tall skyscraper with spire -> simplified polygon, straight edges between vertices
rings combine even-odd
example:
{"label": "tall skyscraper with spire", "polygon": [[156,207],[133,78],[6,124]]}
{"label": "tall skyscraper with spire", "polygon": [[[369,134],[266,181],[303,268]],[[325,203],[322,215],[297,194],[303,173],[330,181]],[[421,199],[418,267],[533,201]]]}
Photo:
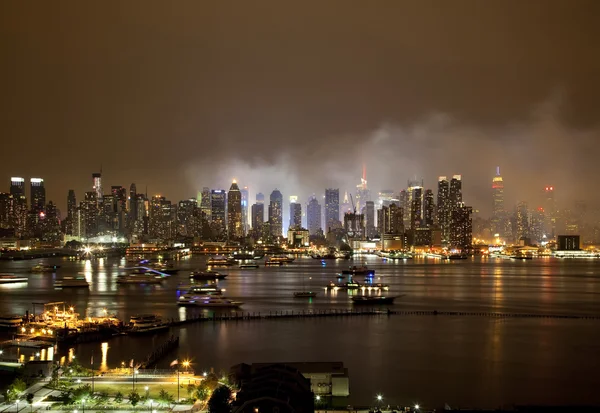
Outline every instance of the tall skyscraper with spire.
{"label": "tall skyscraper with spire", "polygon": [[233,180],[227,196],[227,233],[229,239],[237,239],[243,237],[242,216],[242,195],[236,180]]}
{"label": "tall skyscraper with spire", "polygon": [[500,167],[496,167],[496,174],[492,181],[492,217],[491,221],[493,234],[497,234],[504,236],[504,222],[505,217],[504,196],[504,188],[503,179],[500,173]]}

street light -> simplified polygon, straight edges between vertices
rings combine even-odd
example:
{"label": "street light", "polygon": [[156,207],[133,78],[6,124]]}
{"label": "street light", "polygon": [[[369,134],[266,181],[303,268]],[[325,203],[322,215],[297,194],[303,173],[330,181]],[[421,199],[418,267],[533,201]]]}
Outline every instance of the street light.
{"label": "street light", "polygon": [[182,364],[186,370],[186,373],[190,365],[190,361],[188,360],[184,360]]}
{"label": "street light", "polygon": [[[147,398],[148,398],[149,392],[149,386],[145,386],[144,389],[145,389],[146,397]],[[152,402],[152,400],[149,401]]]}
{"label": "street light", "polygon": [[84,397],[82,400],[82,412],[85,413],[85,404],[86,400]]}
{"label": "street light", "polygon": [[17,413],[18,413],[19,409],[19,404],[20,400],[17,399],[16,402],[16,407]]}
{"label": "street light", "polygon": [[[150,408],[150,412],[154,411],[153,410],[153,400],[151,399],[149,400]],[[147,386],[146,387],[147,389]]]}
{"label": "street light", "polygon": [[414,410],[419,410],[419,404],[415,404],[414,408],[416,409]]}
{"label": "street light", "polygon": [[315,399],[316,399],[317,402],[320,401],[321,397],[320,395],[316,395]]}
{"label": "street light", "polygon": [[377,401],[381,402],[383,398],[384,397],[380,394],[379,394],[376,396],[377,400]]}

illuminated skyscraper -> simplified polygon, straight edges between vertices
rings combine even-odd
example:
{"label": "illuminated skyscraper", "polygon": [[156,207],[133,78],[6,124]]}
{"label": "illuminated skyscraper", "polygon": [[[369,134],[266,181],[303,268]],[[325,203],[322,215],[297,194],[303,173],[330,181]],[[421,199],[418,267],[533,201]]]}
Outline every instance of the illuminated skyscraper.
{"label": "illuminated skyscraper", "polygon": [[544,193],[544,202],[543,207],[545,214],[545,222],[544,229],[546,236],[550,239],[554,239],[556,236],[556,223],[558,216],[558,210],[556,206],[555,197],[555,190],[554,186],[546,186]]}
{"label": "illuminated skyscraper", "polygon": [[200,209],[205,219],[209,222],[211,222],[211,192],[209,188],[208,187],[204,187],[201,193]]}
{"label": "illuminated skyscraper", "polygon": [[344,218],[347,213],[354,213],[354,210],[348,194],[347,191],[344,194],[343,201],[339,208],[339,212],[340,216],[339,220],[342,222],[344,221]]}
{"label": "illuminated skyscraper", "polygon": [[464,252],[470,248],[472,244],[472,207],[465,206],[461,201],[459,204],[454,207],[451,213],[451,218],[452,224],[450,234],[450,244],[452,248],[458,249]]}
{"label": "illuminated skyscraper", "polygon": [[307,228],[311,236],[317,235],[321,230],[321,206],[316,198],[313,194],[309,199],[307,206]]}
{"label": "illuminated skyscraper", "polygon": [[440,176],[438,180],[437,208],[438,222],[441,232],[442,241],[444,244],[448,244],[450,240],[450,232],[451,206],[449,196],[449,182],[445,176]]}
{"label": "illuminated skyscraper", "polygon": [[10,194],[14,196],[15,198],[20,197],[25,197],[25,179],[21,177],[11,177],[11,179]]}
{"label": "illuminated skyscraper", "polygon": [[172,232],[172,208],[171,201],[167,200],[164,196],[157,195],[152,197],[150,204],[149,217],[149,236],[163,240],[172,238],[174,234]]}
{"label": "illuminated skyscraper", "polygon": [[410,215],[411,219],[410,228],[413,229],[420,227],[423,216],[422,214],[423,200],[423,186],[414,186],[410,188],[411,190],[411,206]]}
{"label": "illuminated skyscraper", "polygon": [[530,238],[529,223],[529,213],[528,204],[525,202],[519,202],[516,207],[515,220],[515,239],[514,241],[518,243],[522,238]]}
{"label": "illuminated skyscraper", "polygon": [[191,199],[179,201],[177,209],[177,234],[188,237],[193,237],[198,235],[197,229],[202,227],[196,224],[197,214],[195,213],[197,209],[197,199],[191,197]]}
{"label": "illuminated skyscraper", "polygon": [[340,226],[340,214],[339,193],[339,189],[327,188],[329,189],[325,189],[325,233],[329,229],[336,228]]}
{"label": "illuminated skyscraper", "polygon": [[262,230],[264,222],[264,202],[262,203],[256,203],[252,205],[251,210],[252,230],[255,235],[260,237],[262,234]]}
{"label": "illuminated skyscraper", "polygon": [[366,225],[366,234],[369,239],[375,237],[377,232],[375,226],[375,205],[373,201],[366,201],[364,210]]}
{"label": "illuminated skyscraper", "polygon": [[492,182],[492,193],[493,203],[492,218],[491,222],[492,226],[492,233],[504,236],[504,229],[505,227],[504,222],[505,218],[504,199],[504,190],[503,179],[500,173],[500,168],[497,166],[496,174]]}
{"label": "illuminated skyscraper", "polygon": [[354,199],[355,207],[359,214],[366,205],[366,202],[371,200],[370,191],[367,187],[366,172],[366,168],[363,164],[363,171],[361,179],[361,183],[357,187],[356,198]]}
{"label": "illuminated skyscraper", "polygon": [[45,190],[44,183],[43,179],[39,178],[30,178],[30,192],[31,206],[31,210],[39,213],[44,210],[46,203],[46,195]]}
{"label": "illuminated skyscraper", "polygon": [[246,186],[240,190],[241,194],[242,216],[242,235],[246,235],[248,233],[249,221],[248,213],[249,207],[249,196],[248,187]]}
{"label": "illuminated skyscraper", "polygon": [[271,235],[278,237],[283,236],[283,219],[282,215],[283,199],[281,192],[276,188],[270,195],[270,202],[268,211],[269,215],[269,222],[271,230]]}
{"label": "illuminated skyscraper", "polygon": [[65,227],[65,231],[67,235],[76,235],[75,230],[77,223],[77,205],[75,193],[73,189],[68,190],[67,205],[67,217]]}
{"label": "illuminated skyscraper", "polygon": [[423,226],[429,228],[433,227],[435,218],[434,215],[435,211],[434,198],[433,191],[430,189],[426,189],[423,202]]}
{"label": "illuminated skyscraper", "polygon": [[257,193],[256,196],[256,204],[264,204],[265,199],[264,194],[260,193]]}
{"label": "illuminated skyscraper", "polygon": [[218,239],[222,239],[226,234],[226,217],[225,213],[226,207],[226,190],[211,190],[210,200],[211,202],[211,210],[210,214],[211,218],[211,228],[214,237]]}
{"label": "illuminated skyscraper", "polygon": [[296,227],[301,228],[302,226],[302,215],[301,204],[297,202],[299,197],[295,196],[290,196],[290,215],[289,228],[291,229]]}
{"label": "illuminated skyscraper", "polygon": [[134,224],[138,219],[137,195],[135,182],[130,185],[129,198],[129,218],[130,228],[133,228]]}
{"label": "illuminated skyscraper", "polygon": [[243,236],[242,215],[242,197],[241,192],[237,184],[236,180],[233,180],[228,193],[227,200],[227,233],[229,239],[238,239]]}
{"label": "illuminated skyscraper", "polygon": [[99,173],[94,173],[92,174],[93,182],[93,191],[96,192],[96,198],[97,200],[101,200],[103,195],[102,191],[102,187],[101,172]]}

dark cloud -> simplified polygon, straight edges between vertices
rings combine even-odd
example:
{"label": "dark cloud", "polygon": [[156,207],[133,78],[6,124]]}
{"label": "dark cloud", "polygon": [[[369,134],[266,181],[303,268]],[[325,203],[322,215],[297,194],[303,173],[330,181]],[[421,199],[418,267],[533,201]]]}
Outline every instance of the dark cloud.
{"label": "dark cloud", "polygon": [[4,154],[0,172],[8,184],[9,175],[44,176],[49,196],[64,206],[67,188],[76,188],[79,197],[91,184],[91,173],[103,166],[106,184],[149,186],[149,193],[162,192],[174,200],[194,195],[202,186],[227,187],[232,177],[268,194],[275,185],[287,195],[308,195],[330,185],[351,189],[357,183],[363,162],[367,164],[371,189],[402,188],[411,175],[423,176],[427,187],[435,186],[437,175],[463,174],[468,200],[485,211],[490,203],[486,193],[496,164],[502,166],[511,199],[533,198],[538,188],[550,181],[570,196],[587,198],[599,172],[597,158],[600,59],[597,46],[600,5],[595,1],[474,1],[374,2],[333,1],[321,2],[192,2],[40,3],[4,2],[0,5],[1,86],[0,123]]}

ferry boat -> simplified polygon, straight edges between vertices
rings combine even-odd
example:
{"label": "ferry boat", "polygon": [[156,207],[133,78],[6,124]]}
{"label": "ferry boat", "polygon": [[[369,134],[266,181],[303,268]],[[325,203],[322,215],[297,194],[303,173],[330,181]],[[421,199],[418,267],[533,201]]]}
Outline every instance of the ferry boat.
{"label": "ferry boat", "polygon": [[302,291],[298,292],[294,292],[294,297],[297,298],[313,298],[317,296],[317,292],[313,291]]}
{"label": "ferry boat", "polygon": [[66,277],[59,279],[55,280],[54,285],[55,288],[89,288],[89,284],[85,278],[86,277]]}
{"label": "ferry boat", "polygon": [[130,332],[133,334],[137,334],[152,333],[161,331],[169,329],[169,324],[163,321],[161,317],[157,315],[153,314],[141,314],[130,317],[130,325],[131,327]]}
{"label": "ferry boat", "polygon": [[19,277],[14,275],[8,274],[0,274],[0,285],[4,284],[15,283],[24,283],[28,281],[29,280],[25,277]]}
{"label": "ferry boat", "polygon": [[126,275],[121,275],[117,277],[117,284],[160,284],[162,280],[154,275],[142,274],[130,274]]}
{"label": "ferry boat", "polygon": [[178,305],[186,306],[207,307],[237,308],[243,304],[243,303],[231,300],[227,298],[222,294],[222,290],[215,286],[208,284],[208,285],[192,287],[178,298]]}
{"label": "ferry boat", "polygon": [[38,264],[31,268],[31,272],[35,273],[54,272],[61,267],[57,265],[46,265]]}
{"label": "ferry boat", "polygon": [[361,275],[372,276],[375,274],[375,270],[371,270],[366,266],[352,266],[347,270],[343,270],[342,272],[343,274],[352,275]]}
{"label": "ferry boat", "polygon": [[270,258],[266,258],[264,264],[266,266],[282,266],[283,264],[283,262],[281,261],[272,261]]}
{"label": "ferry boat", "polygon": [[284,255],[276,255],[267,258],[268,261],[273,262],[290,263],[294,262],[295,259]]}
{"label": "ferry boat", "polygon": [[353,296],[351,298],[353,303],[359,305],[388,305],[393,303],[396,297],[394,296]]}
{"label": "ferry boat", "polygon": [[226,278],[227,276],[226,274],[222,274],[216,271],[210,270],[203,271],[199,270],[195,270],[197,271],[192,271],[190,274],[190,278],[196,280],[222,280]]}
{"label": "ferry boat", "polygon": [[341,283],[337,283],[331,282],[325,287],[329,290],[351,290],[360,289],[361,285],[357,282],[353,281],[347,281],[349,282]]}
{"label": "ferry boat", "polygon": [[255,269],[259,268],[259,265],[256,263],[243,263],[239,265],[240,270],[241,269]]}
{"label": "ferry boat", "polygon": [[209,259],[208,258],[207,265],[210,266],[214,266],[212,267],[219,266],[231,266],[235,264],[235,260],[231,260],[223,256],[216,256]]}
{"label": "ferry boat", "polygon": [[22,325],[23,321],[23,317],[18,315],[0,315],[0,328],[9,329],[16,329]]}
{"label": "ferry boat", "polygon": [[239,261],[249,260],[253,260],[254,258],[254,254],[250,252],[242,251],[237,251],[227,257],[230,258],[228,259]]}

